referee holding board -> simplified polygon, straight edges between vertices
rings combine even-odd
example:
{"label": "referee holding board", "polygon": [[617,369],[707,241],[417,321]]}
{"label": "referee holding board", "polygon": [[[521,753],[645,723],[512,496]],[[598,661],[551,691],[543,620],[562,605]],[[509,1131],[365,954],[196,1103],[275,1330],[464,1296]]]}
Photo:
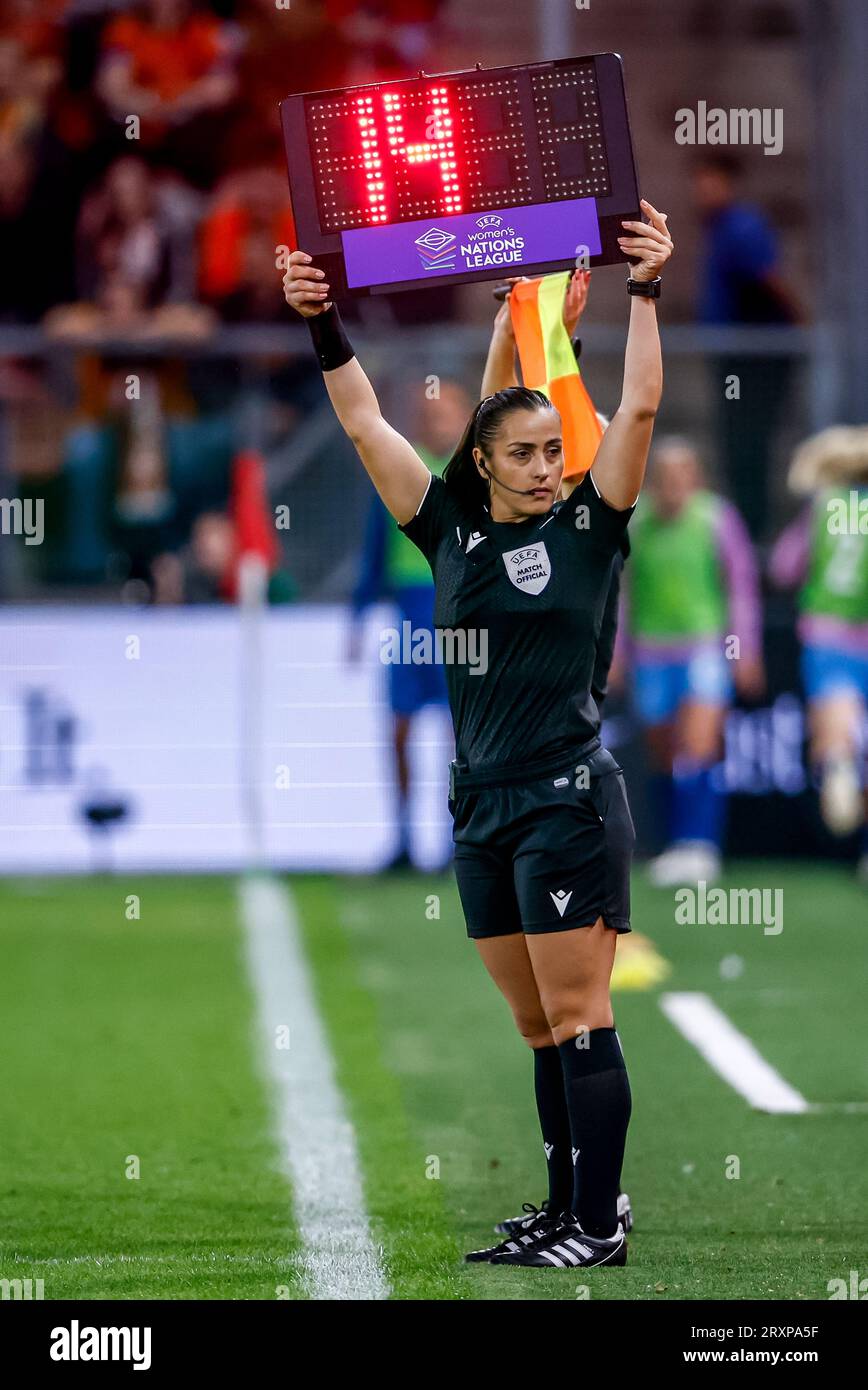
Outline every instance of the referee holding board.
{"label": "referee holding board", "polygon": [[641,488],[663,381],[656,308],[662,270],[674,250],[665,217],[643,199],[646,222],[624,221],[619,245],[629,261],[630,316],[621,399],[588,474],[565,502],[559,497],[564,460],[560,417],[544,393],[517,386],[489,395],[478,404],[441,480],[431,474],[410,444],[383,419],[375,393],[350,346],[322,273],[302,250],[292,253],[283,284],[287,303],[307,320],[332,404],[387,509],[431,564],[435,585],[436,627],[485,635],[487,666],[453,663],[445,667],[457,752],[450,778],[456,876],[469,934],[534,1054],[536,1096],[549,1168],[549,1199],[490,1250],[471,1252],[468,1259],[552,1268],[625,1264],[627,1243],[617,1215],[617,1197],[631,1105],[630,1090],[608,992],[617,932],[629,932],[629,873],[634,836],[621,770],[599,740],[600,717],[590,690],[612,565]]}

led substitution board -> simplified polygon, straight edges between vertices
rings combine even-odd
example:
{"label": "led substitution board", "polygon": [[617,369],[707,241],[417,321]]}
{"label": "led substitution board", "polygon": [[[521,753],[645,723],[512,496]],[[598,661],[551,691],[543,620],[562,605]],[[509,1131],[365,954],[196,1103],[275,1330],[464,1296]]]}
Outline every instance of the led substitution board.
{"label": "led substitution board", "polygon": [[280,104],[297,241],[324,271],[337,296],[370,294],[570,268],[583,253],[590,265],[624,262],[616,242],[622,218],[639,218],[638,194],[620,58],[613,53],[579,58],[459,73],[290,96]]}

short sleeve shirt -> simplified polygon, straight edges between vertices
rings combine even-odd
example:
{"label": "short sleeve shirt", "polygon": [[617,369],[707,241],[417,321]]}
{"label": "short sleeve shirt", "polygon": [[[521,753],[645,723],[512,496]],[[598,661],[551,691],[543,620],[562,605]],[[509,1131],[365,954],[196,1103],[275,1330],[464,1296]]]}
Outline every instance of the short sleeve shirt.
{"label": "short sleeve shirt", "polygon": [[467,515],[440,478],[432,477],[416,517],[401,528],[429,560],[435,583],[435,658],[443,662],[459,759],[475,771],[568,755],[599,732],[600,716],[590,690],[614,558],[633,510],[616,511],[601,498],[589,472],[571,496],[545,514],[515,523],[493,522],[486,510]]}

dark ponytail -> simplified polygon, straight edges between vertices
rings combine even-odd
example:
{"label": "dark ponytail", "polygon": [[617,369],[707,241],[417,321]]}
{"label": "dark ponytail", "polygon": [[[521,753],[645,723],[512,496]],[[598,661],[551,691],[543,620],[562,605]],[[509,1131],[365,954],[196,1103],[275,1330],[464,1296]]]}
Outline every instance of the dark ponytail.
{"label": "dark ponytail", "polygon": [[534,411],[552,408],[552,403],[542,391],[515,385],[483,398],[476,407],[455,452],[444,470],[443,479],[447,489],[465,511],[473,512],[480,510],[487,505],[489,493],[488,485],[478,470],[472,454],[476,447],[488,458],[505,416],[515,410]]}

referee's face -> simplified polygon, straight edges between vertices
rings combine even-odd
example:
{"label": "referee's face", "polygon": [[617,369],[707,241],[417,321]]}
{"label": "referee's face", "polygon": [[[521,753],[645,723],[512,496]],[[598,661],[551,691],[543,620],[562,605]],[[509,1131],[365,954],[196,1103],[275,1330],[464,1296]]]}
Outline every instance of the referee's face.
{"label": "referee's face", "polygon": [[557,411],[553,408],[537,410],[512,410],[503,419],[488,456],[480,459],[487,469],[486,477],[490,484],[490,514],[494,521],[516,520],[547,512],[558,497],[564,463],[561,421]]}

